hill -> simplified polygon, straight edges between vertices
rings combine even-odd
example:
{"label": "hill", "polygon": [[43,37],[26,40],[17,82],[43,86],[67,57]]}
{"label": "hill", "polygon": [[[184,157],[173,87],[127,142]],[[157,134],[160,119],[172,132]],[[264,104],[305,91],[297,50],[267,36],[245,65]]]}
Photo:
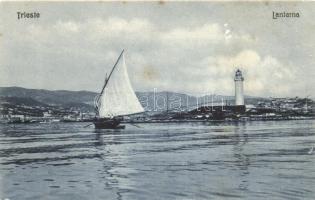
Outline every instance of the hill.
{"label": "hill", "polygon": [[18,97],[31,98],[35,100],[46,104],[59,105],[76,102],[81,103],[92,104],[94,98],[97,94],[97,93],[85,91],[75,91],[57,90],[55,91],[39,89],[28,89],[20,87],[0,87],[0,96],[13,97]]}
{"label": "hill", "polygon": [[[40,105],[59,106],[67,108],[72,107],[81,108],[92,111],[94,99],[97,93],[88,91],[78,91],[56,90],[30,89],[19,87],[0,87],[0,97],[6,98],[6,101],[11,101],[12,104],[16,103],[27,102]],[[164,91],[162,92],[136,92],[137,97],[146,111],[154,111],[177,110],[190,110],[202,105],[211,103],[213,98],[214,104],[222,104],[222,98],[224,104],[234,105],[234,96],[215,95],[211,96],[212,95],[197,97],[181,93],[169,92]],[[246,103],[254,104],[265,99],[264,98],[256,97],[246,97]],[[21,98],[18,100],[13,98]]]}
{"label": "hill", "polygon": [[29,97],[15,97],[11,96],[11,97],[0,96],[0,103],[3,105],[8,104],[28,106],[48,106],[48,105],[41,102],[35,100]]}

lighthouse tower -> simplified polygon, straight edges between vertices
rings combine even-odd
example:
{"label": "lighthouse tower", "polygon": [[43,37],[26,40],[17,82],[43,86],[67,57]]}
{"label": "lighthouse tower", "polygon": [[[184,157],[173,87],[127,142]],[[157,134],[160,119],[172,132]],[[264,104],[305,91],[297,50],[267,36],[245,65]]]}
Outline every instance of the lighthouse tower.
{"label": "lighthouse tower", "polygon": [[243,83],[244,79],[242,75],[242,73],[238,68],[237,71],[236,71],[234,80],[235,82],[235,105],[244,105],[244,100]]}

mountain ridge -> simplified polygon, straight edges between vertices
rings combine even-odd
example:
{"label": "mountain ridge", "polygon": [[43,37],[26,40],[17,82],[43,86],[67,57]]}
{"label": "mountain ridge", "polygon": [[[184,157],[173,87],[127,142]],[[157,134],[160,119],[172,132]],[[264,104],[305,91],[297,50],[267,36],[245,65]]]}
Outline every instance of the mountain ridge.
{"label": "mountain ridge", "polygon": [[[214,103],[218,104],[222,104],[222,98],[224,104],[233,105],[234,103],[234,96],[218,95],[215,94],[198,97],[183,93],[166,91],[156,92],[149,91],[151,92],[135,92],[138,98],[143,107],[148,111],[156,111],[171,110],[176,107],[180,107],[184,109],[188,109],[191,107],[200,106],[207,103],[211,102],[213,96]],[[20,87],[0,87],[0,97],[10,97],[27,98],[31,98],[41,103],[49,105],[56,105],[67,106],[72,105],[93,106],[95,96],[99,93],[83,90],[78,91],[62,90],[32,89]],[[264,100],[267,98],[256,97],[252,97],[246,96],[246,103],[256,103],[259,101]]]}

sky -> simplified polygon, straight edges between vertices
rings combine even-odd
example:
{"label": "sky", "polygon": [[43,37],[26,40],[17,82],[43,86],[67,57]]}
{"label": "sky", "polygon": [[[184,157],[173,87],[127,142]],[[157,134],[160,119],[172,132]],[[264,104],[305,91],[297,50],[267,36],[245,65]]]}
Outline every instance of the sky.
{"label": "sky", "polygon": [[[15,86],[39,89],[62,90],[77,90],[100,91],[106,74],[110,71],[122,49],[125,49],[125,57],[129,76],[134,90],[139,91],[170,91],[198,95],[213,93],[227,95],[234,95],[234,73],[239,67],[244,75],[244,91],[246,95],[268,97],[282,97],[309,96],[314,99],[315,51],[315,2],[284,2],[280,3],[244,2],[128,2],[0,2],[0,86]],[[272,18],[273,12],[299,12],[300,18]],[[40,12],[40,19],[17,19],[17,12]]]}

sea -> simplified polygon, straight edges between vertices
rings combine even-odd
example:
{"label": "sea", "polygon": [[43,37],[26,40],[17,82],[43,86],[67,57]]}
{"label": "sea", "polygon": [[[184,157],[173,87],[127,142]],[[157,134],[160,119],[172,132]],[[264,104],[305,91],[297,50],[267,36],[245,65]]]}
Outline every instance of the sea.
{"label": "sea", "polygon": [[287,121],[218,122],[164,123],[126,124],[126,128],[117,130],[96,130],[87,123],[60,123],[32,124],[0,124],[0,200],[7,200],[89,200],[155,200],[244,199],[283,199],[287,200],[306,199],[315,200],[315,120],[291,120]]}

